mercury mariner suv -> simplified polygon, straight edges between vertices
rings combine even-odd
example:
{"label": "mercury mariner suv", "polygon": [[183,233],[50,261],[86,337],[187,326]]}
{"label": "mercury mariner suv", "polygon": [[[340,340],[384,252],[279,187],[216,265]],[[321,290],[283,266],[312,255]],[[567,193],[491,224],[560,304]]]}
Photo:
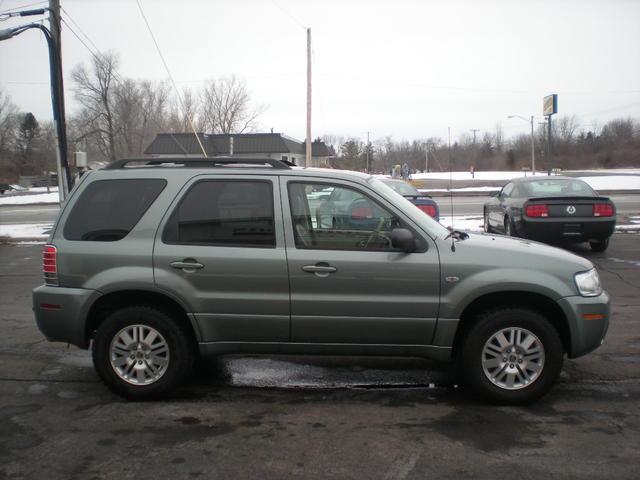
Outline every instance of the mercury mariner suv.
{"label": "mercury mariner suv", "polygon": [[609,323],[610,301],[591,262],[566,251],[527,240],[447,230],[374,176],[351,172],[294,167],[278,160],[221,158],[150,158],[121,160],[83,176],[64,204],[43,252],[44,284],[33,291],[33,306],[39,330],[49,339],[91,349],[94,365],[101,379],[113,391],[132,400],[166,395],[187,378],[196,357],[241,352],[252,353],[411,356],[457,362],[465,385],[489,401],[514,404],[529,402],[543,396],[558,379],[564,357],[582,356],[601,345]]}

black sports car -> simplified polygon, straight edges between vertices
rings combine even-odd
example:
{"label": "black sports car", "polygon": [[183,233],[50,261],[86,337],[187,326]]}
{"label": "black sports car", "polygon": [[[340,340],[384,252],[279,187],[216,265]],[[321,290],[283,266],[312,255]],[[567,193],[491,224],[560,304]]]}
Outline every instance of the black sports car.
{"label": "black sports car", "polygon": [[577,178],[559,177],[530,177],[513,180],[507,184],[484,205],[484,228],[486,232],[499,232],[507,235],[548,242],[561,241],[577,243],[588,241],[593,251],[604,251],[608,247],[609,239],[615,228],[616,211],[614,203],[608,198],[599,196],[587,183]]}

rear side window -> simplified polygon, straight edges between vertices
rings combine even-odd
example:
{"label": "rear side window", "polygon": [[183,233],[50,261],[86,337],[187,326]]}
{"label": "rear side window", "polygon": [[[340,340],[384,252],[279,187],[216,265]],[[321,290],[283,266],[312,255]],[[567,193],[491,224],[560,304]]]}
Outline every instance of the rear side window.
{"label": "rear side window", "polygon": [[167,182],[163,179],[120,179],[116,180],[99,180],[88,185],[76,201],[64,227],[64,237],[68,240],[93,241],[117,241],[125,237],[133,228],[165,187]]}
{"label": "rear side window", "polygon": [[171,244],[189,244],[223,246],[258,247],[275,247],[276,243],[274,224],[274,206],[272,184],[268,181],[233,181],[207,180],[196,183],[185,195],[172,214],[163,233],[163,242]]}

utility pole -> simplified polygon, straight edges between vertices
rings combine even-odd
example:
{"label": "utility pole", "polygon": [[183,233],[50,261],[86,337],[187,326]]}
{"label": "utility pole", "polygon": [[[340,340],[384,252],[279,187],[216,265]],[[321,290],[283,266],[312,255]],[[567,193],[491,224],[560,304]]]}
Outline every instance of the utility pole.
{"label": "utility pole", "polygon": [[307,107],[306,130],[306,151],[305,166],[310,168],[312,160],[311,117],[312,99],[311,81],[312,83],[311,58],[311,29],[307,27]]}
{"label": "utility pole", "polygon": [[66,130],[66,124],[64,94],[61,51],[61,34],[60,11],[60,4],[59,0],[49,0],[49,15],[51,37],[56,59],[55,66],[51,67],[52,80],[52,95],[56,104],[58,104],[53,107],[58,109],[57,118],[54,114],[54,125],[57,131],[57,135],[58,147],[57,151],[58,175],[58,185],[60,200],[63,201],[73,184],[69,169]]}
{"label": "utility pole", "polygon": [[429,163],[428,148],[428,144],[425,149],[425,173],[428,173],[429,171]]}
{"label": "utility pole", "polygon": [[480,130],[478,129],[473,129],[469,130],[473,133],[473,165],[472,163],[471,168],[472,175],[473,177],[473,172],[477,163],[477,159],[476,138],[476,133]]}
{"label": "utility pole", "polygon": [[370,161],[369,154],[370,146],[370,142],[369,138],[370,132],[367,132],[367,136],[366,155],[366,173],[369,173],[369,167]]}

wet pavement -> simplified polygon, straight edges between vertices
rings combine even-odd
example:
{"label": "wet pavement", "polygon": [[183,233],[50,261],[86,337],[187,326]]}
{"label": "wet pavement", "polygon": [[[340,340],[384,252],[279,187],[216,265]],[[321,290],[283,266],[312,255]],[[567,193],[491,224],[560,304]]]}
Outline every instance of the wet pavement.
{"label": "wet pavement", "polygon": [[98,381],[87,352],[44,341],[34,324],[30,309],[30,288],[40,283],[40,247],[0,245],[0,479],[39,478],[63,479],[194,478],[339,478],[386,479],[539,477],[574,478],[636,478],[640,460],[640,321],[640,235],[616,234],[607,253],[593,254],[585,248],[575,249],[598,265],[604,284],[613,297],[613,321],[604,345],[590,356],[566,361],[559,384],[544,399],[529,407],[495,407],[476,403],[456,382],[450,367],[420,359],[352,357],[228,356],[200,362],[195,377],[171,399],[157,402],[129,403],[113,395]]}

